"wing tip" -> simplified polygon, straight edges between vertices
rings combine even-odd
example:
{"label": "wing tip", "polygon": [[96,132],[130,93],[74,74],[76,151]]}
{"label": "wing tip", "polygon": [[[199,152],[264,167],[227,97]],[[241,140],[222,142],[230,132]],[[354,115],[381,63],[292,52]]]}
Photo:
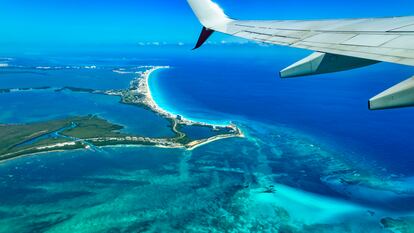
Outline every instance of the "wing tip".
{"label": "wing tip", "polygon": [[195,46],[192,50],[195,50],[201,47],[211,36],[214,32],[214,30],[209,29],[205,27],[204,26],[201,32],[198,40]]}

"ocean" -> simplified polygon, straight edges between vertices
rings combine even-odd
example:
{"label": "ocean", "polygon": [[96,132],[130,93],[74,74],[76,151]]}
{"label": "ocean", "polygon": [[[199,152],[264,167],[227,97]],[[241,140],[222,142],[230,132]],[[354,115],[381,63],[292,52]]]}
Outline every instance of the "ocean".
{"label": "ocean", "polygon": [[[0,88],[51,86],[55,87],[70,86],[98,89],[126,88],[134,75],[113,73],[113,69],[153,65],[169,65],[172,69],[158,70],[150,80],[150,87],[156,102],[164,109],[191,119],[220,124],[232,122],[240,126],[247,137],[219,140],[191,151],[148,147],[105,147],[96,151],[80,150],[33,155],[0,164],[0,232],[389,232],[385,227],[409,225],[414,212],[414,160],[413,156],[414,148],[409,137],[414,128],[410,123],[414,109],[406,109],[372,112],[367,109],[367,100],[388,87],[410,76],[411,68],[387,64],[381,64],[353,71],[287,80],[280,80],[277,72],[296,60],[306,56],[307,52],[276,47],[264,47],[249,44],[244,46],[238,45],[208,46],[203,50],[192,52],[186,47],[165,47],[116,51],[57,55],[37,55],[33,57],[17,57],[9,64],[14,67],[0,70]],[[57,92],[47,90],[0,94],[0,123],[24,123],[60,118],[70,115],[97,114],[111,121],[125,126],[126,131],[153,136],[167,136],[171,133],[166,121],[149,111],[137,107],[120,104],[118,98],[87,93]],[[45,70],[32,69],[40,66],[75,66],[81,69]],[[193,131],[194,136],[202,136],[209,132]]]}

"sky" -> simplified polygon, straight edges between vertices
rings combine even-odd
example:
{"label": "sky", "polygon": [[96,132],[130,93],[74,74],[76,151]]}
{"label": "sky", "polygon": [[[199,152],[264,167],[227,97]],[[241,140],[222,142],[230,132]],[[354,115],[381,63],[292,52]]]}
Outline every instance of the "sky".
{"label": "sky", "polygon": [[[0,26],[1,30],[0,43],[0,49],[5,48],[9,49],[27,47],[39,47],[118,44],[142,44],[155,42],[172,44],[179,43],[194,43],[198,36],[201,27],[191,11],[185,0],[44,0],[0,0]],[[345,1],[307,0],[298,0],[294,1],[282,0],[215,0],[232,18],[247,19],[306,19],[339,18],[374,17],[414,15],[414,0],[397,0],[391,1],[375,0],[349,0]],[[227,36],[214,36],[213,40],[232,40]]]}

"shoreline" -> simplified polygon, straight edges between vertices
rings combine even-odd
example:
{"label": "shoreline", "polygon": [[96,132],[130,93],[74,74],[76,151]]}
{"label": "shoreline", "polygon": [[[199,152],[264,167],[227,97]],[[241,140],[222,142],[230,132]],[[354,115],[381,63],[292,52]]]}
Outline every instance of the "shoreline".
{"label": "shoreline", "polygon": [[141,74],[142,76],[139,81],[139,87],[138,91],[143,94],[144,94],[146,98],[145,105],[155,112],[166,118],[171,119],[176,119],[179,117],[178,123],[186,125],[195,125],[210,126],[214,128],[221,127],[229,127],[240,132],[240,137],[245,137],[240,128],[238,128],[235,124],[229,123],[231,124],[223,124],[209,123],[201,120],[194,120],[179,114],[175,114],[159,106],[153,96],[150,85],[150,79],[154,78],[152,74],[157,71],[164,69],[170,69],[170,66],[155,66]]}
{"label": "shoreline", "polygon": [[[245,136],[241,129],[232,123],[227,125],[217,124],[212,124],[207,122],[191,120],[178,114],[175,114],[159,106],[154,97],[150,87],[150,80],[153,76],[154,72],[164,69],[169,69],[171,66],[142,66],[147,70],[139,72],[136,72],[137,77],[130,82],[130,86],[128,90],[111,90],[103,92],[102,94],[112,95],[121,97],[121,103],[134,105],[146,108],[162,117],[171,123],[171,129],[177,136],[169,139],[181,144],[183,148],[188,149],[186,150],[197,148],[199,144],[204,145],[220,139],[236,137],[245,138]],[[184,126],[205,127],[209,128],[213,131],[217,131],[221,129],[225,129],[227,133],[219,133],[213,136],[199,140],[192,139],[185,133],[180,130],[180,126]]]}
{"label": "shoreline", "polygon": [[[154,79],[155,78],[153,74],[158,71],[160,70],[167,69],[171,69],[171,66],[155,66],[148,70],[142,74],[145,81],[146,82],[142,85],[146,88],[145,89],[146,96],[151,104],[155,107],[151,108],[156,112],[169,117],[172,118],[177,116],[178,115],[181,117],[183,122],[187,122],[190,124],[202,124],[215,126],[220,127],[225,127],[230,125],[232,124],[226,123],[221,123],[211,122],[206,120],[200,119],[194,119],[189,117],[182,114],[176,113],[169,111],[166,109],[161,107],[157,102],[155,98],[151,89],[151,85],[150,80]],[[140,90],[143,91],[145,90]]]}
{"label": "shoreline", "polygon": [[233,124],[224,125],[207,123],[208,122],[197,121],[189,119],[181,115],[175,114],[168,111],[159,106],[153,96],[150,85],[150,80],[153,76],[154,72],[164,69],[170,69],[170,66],[153,66],[148,70],[142,73],[141,77],[138,78],[138,92],[145,96],[144,104],[148,107],[153,111],[165,118],[171,120],[173,124],[172,130],[178,134],[183,134],[176,129],[177,125],[200,126],[212,127],[213,129],[222,128],[229,128],[236,133],[232,134],[228,134],[218,135],[208,138],[199,140],[195,140],[185,145],[187,150],[193,150],[198,148],[204,145],[220,140],[236,137],[245,138],[245,135],[240,128]]}
{"label": "shoreline", "polygon": [[[145,95],[147,100],[147,105],[155,112],[167,118],[177,118],[177,116],[180,116],[180,123],[183,123],[188,125],[195,124],[212,125],[214,124],[209,124],[205,122],[191,120],[181,115],[172,113],[161,107],[158,104],[154,98],[150,85],[150,79],[153,79],[153,73],[160,70],[165,69],[169,69],[172,67],[168,66],[155,66],[148,70],[143,73],[139,84],[139,92]],[[216,126],[220,126],[218,125],[213,125]]]}

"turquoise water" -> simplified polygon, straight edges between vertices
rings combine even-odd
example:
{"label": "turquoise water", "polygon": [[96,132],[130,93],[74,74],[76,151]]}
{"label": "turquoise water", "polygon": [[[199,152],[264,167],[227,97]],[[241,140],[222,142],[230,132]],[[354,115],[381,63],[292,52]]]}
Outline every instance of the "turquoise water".
{"label": "turquoise water", "polygon": [[[411,171],[412,165],[409,159],[404,160],[412,151],[407,139],[385,141],[385,133],[395,137],[409,117],[411,110],[382,113],[374,116],[358,107],[362,98],[371,93],[351,91],[356,85],[371,87],[375,81],[371,80],[356,83],[352,76],[347,82],[340,73],[338,81],[319,78],[314,81],[293,81],[294,85],[278,82],[269,70],[267,62],[246,62],[247,56],[237,57],[244,62],[226,62],[231,55],[226,55],[221,63],[204,59],[194,60],[171,59],[163,65],[173,65],[172,69],[158,71],[151,79],[151,89],[159,105],[187,117],[214,122],[234,122],[242,128],[247,138],[234,138],[214,142],[191,151],[145,147],[108,147],[97,150],[80,150],[36,155],[17,159],[0,164],[0,232],[266,232],[390,232],[381,226],[381,219],[388,217],[394,218],[414,216],[414,184]],[[43,91],[0,93],[0,123],[17,123],[41,121],[73,115],[97,114],[126,127],[126,131],[156,136],[169,135],[168,122],[148,111],[119,103],[119,98],[85,93]],[[63,78],[53,86],[64,86],[72,76],[68,71]],[[208,134],[205,130],[191,129],[189,133],[196,137]],[[23,78],[39,84],[38,77],[28,75]],[[129,60],[128,67],[140,64],[144,61]],[[337,89],[324,92],[325,82]],[[0,84],[6,86],[12,78],[7,75]],[[109,81],[102,84],[103,89],[115,80],[110,76]],[[103,64],[119,60],[107,58]],[[323,97],[328,94],[334,99],[328,100]],[[13,87],[21,87],[21,83],[15,82]],[[394,158],[386,157],[394,150]],[[380,124],[384,132],[377,132]],[[401,138],[410,132],[401,132]],[[396,120],[386,124],[393,116]],[[222,65],[212,68],[213,63]],[[380,140],[372,145],[375,138]]]}
{"label": "turquoise water", "polygon": [[99,67],[95,69],[90,69],[80,68],[80,66],[74,66],[78,68],[66,68],[52,69],[48,70],[31,68],[32,67],[24,68],[12,68],[2,69],[0,73],[0,89],[18,87],[57,87],[74,86],[82,88],[98,89],[102,90],[111,89],[124,89],[129,87],[129,83],[135,76],[135,74],[118,74],[112,71],[111,67]]}
{"label": "turquoise water", "polygon": [[43,90],[45,91],[16,92],[0,94],[0,123],[22,123],[51,120],[64,118],[68,116],[85,116],[91,114],[98,115],[112,122],[125,126],[124,132],[156,137],[174,136],[174,134],[170,129],[169,122],[150,111],[133,106],[120,104],[120,98],[115,96],[109,96],[84,93],[76,93],[68,91],[60,92],[55,92],[52,90]]}
{"label": "turquoise water", "polygon": [[[339,232],[375,232],[382,232],[379,221],[384,216],[398,217],[411,207],[403,194],[405,187],[396,180],[375,173],[376,168],[362,170],[355,168],[359,164],[349,163],[339,154],[331,153],[327,147],[307,140],[306,136],[283,128],[271,127],[257,123],[255,128],[244,128],[251,135],[246,139],[233,139],[216,142],[191,152],[186,151],[149,148],[106,148],[99,152],[76,151],[33,156],[12,161],[2,165],[0,171],[0,185],[2,202],[0,203],[1,223],[0,232],[100,232],[104,231],[127,232],[198,232],[202,231],[217,232],[233,231],[240,232],[275,231],[279,229],[297,229],[299,233],[306,229],[310,232],[332,232],[332,228]],[[346,196],[350,194],[345,189],[327,196],[328,185],[318,178],[330,176],[331,180],[339,180],[346,175],[350,167],[368,177],[379,201],[371,202],[364,196],[353,196],[354,201],[347,200]],[[275,185],[275,193],[264,192],[271,185]],[[356,185],[362,189],[368,184],[362,182]],[[398,205],[398,198],[406,202]],[[274,140],[281,137],[285,140]]]}

